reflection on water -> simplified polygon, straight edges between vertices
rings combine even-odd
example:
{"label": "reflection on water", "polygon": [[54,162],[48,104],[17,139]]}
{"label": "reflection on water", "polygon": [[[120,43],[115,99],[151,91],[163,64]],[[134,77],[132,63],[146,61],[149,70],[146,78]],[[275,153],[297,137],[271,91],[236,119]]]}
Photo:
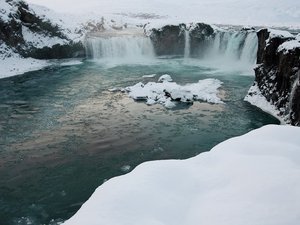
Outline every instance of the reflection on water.
{"label": "reflection on water", "polygon": [[[0,224],[54,224],[68,218],[76,212],[84,201],[91,195],[95,188],[111,177],[126,173],[144,161],[171,158],[184,159],[208,150],[221,141],[269,123],[278,123],[275,119],[258,110],[242,100],[252,82],[252,77],[239,76],[237,72],[220,72],[197,64],[185,65],[178,59],[161,59],[150,65],[122,65],[108,68],[100,64],[91,62],[69,67],[54,67],[21,76],[0,80]],[[178,84],[196,82],[200,79],[215,77],[223,82],[221,96],[226,104],[216,105],[200,102],[196,102],[188,108],[183,106],[170,111],[159,105],[149,106],[140,102],[135,102],[122,93],[110,93],[107,88],[128,86],[140,82],[154,81],[158,78],[142,78],[142,74],[170,74]]]}

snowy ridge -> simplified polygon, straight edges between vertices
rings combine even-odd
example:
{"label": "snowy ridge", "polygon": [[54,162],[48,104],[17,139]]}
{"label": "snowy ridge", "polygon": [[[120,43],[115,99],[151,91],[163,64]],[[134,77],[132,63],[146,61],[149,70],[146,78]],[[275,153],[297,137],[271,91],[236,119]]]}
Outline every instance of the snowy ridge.
{"label": "snowy ridge", "polygon": [[285,54],[289,51],[300,47],[300,41],[299,34],[297,35],[296,36],[287,31],[278,30],[274,29],[268,29],[269,33],[269,37],[266,41],[267,44],[270,43],[268,42],[274,38],[288,39],[286,41],[278,47],[277,52],[282,52]]}
{"label": "snowy ridge", "polygon": [[84,38],[85,33],[82,32],[83,23],[85,22],[86,18],[86,16],[81,16],[70,14],[63,13],[59,13],[48,8],[38,5],[34,4],[30,4],[29,7],[41,18],[45,21],[51,21],[51,23],[55,24],[62,30],[64,34],[68,39],[73,41],[75,42],[82,41]]}
{"label": "snowy ridge", "polygon": [[273,29],[268,29],[268,30],[270,33],[270,39],[277,37],[282,38],[292,38],[295,36],[290,33],[291,32],[281,30]]}
{"label": "snowy ridge", "polygon": [[288,52],[297,48],[300,48],[300,34],[296,35],[298,36],[293,36],[294,40],[287,41],[280,45],[277,50],[279,52],[284,52],[284,54],[288,53]]}
{"label": "snowy ridge", "polygon": [[63,44],[68,44],[69,41],[65,40],[67,39],[62,39],[58,37],[50,37],[44,34],[35,32],[32,32],[28,27],[22,26],[22,32],[24,40],[30,45],[36,47],[36,48],[51,47],[56,44],[65,45]]}
{"label": "snowy ridge", "polygon": [[230,139],[214,147],[210,152],[202,153],[195,157],[185,160],[169,160],[149,162],[141,164],[130,173],[110,180],[106,182],[96,190],[90,198],[73,217],[64,223],[64,225],[80,225],[84,224],[95,225],[180,225],[217,225],[228,224],[232,225],[251,224],[259,224],[263,221],[263,225],[280,225],[285,224],[298,225],[300,214],[300,152],[299,127],[269,125],[250,132],[242,136]]}

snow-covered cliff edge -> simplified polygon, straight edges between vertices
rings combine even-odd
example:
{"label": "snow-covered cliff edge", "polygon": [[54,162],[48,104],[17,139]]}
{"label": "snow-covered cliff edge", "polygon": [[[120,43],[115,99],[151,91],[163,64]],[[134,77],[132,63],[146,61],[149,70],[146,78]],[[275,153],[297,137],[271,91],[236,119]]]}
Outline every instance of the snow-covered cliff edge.
{"label": "snow-covered cliff edge", "polygon": [[169,160],[144,163],[136,168],[129,174],[111,179],[98,188],[91,197],[72,218],[63,224],[68,225],[80,225],[84,224],[95,225],[136,225],[141,224],[158,225],[212,225],[229,224],[233,225],[250,224],[259,224],[263,221],[263,225],[278,225],[283,224],[298,225],[300,215],[300,160],[300,142],[298,136],[300,127],[270,125],[260,128],[242,136],[230,139],[216,146],[210,151],[186,160]]}
{"label": "snow-covered cliff edge", "polygon": [[[280,31],[269,29],[263,29],[257,32],[258,38],[258,43],[257,66],[255,69],[255,82],[245,99],[251,103],[260,107],[267,111],[272,111],[275,116],[282,118],[282,120],[293,125],[300,126],[300,85],[299,81],[300,73],[300,38],[299,33],[297,36],[285,31]],[[260,103],[265,100],[265,105]]]}

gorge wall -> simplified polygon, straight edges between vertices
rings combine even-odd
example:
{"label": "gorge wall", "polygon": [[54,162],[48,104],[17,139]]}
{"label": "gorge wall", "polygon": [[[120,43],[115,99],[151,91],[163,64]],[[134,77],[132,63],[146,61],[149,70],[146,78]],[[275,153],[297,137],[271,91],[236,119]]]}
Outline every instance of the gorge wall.
{"label": "gorge wall", "polygon": [[248,64],[254,64],[256,59],[257,45],[257,37],[254,29],[231,29],[226,30],[206,24],[202,23],[197,23],[191,24],[168,25],[158,29],[151,29],[150,37],[154,46],[155,52],[157,56],[168,55],[178,55],[186,57],[205,59],[216,59],[221,58],[230,61],[237,61]]}
{"label": "gorge wall", "polygon": [[[257,86],[261,93],[267,100],[271,104],[277,108],[281,117],[285,118],[286,122],[299,126],[300,124],[300,85],[299,81],[300,73],[300,36],[291,35],[289,32],[281,32],[269,29],[262,29],[257,32],[258,40],[257,65],[255,69],[255,81],[254,86]],[[249,95],[253,95],[258,94],[249,92]]]}
{"label": "gorge wall", "polygon": [[[216,64],[228,61],[235,62],[229,66],[238,66],[244,64],[251,68],[256,63],[254,84],[269,103],[275,106],[288,123],[300,126],[300,35],[292,35],[288,32],[263,29],[257,31],[253,29],[223,29],[203,23],[168,25],[158,28],[151,28],[136,26],[132,27],[142,32],[131,36],[118,36],[101,38],[105,29],[109,34],[112,30],[117,33],[128,29],[127,25],[105,27],[105,20],[101,18],[101,22],[89,23],[72,31],[67,27],[63,27],[51,18],[37,13],[22,0],[2,0],[0,4],[0,58],[9,57],[9,53],[16,53],[24,57],[30,57],[38,59],[53,59],[83,57],[91,57],[95,58],[108,57],[136,58],[153,58],[157,56],[178,56],[186,58],[192,58],[216,60]],[[97,33],[101,36],[85,36],[93,38],[83,40],[83,36],[90,33]],[[249,96],[258,94],[250,91]]]}

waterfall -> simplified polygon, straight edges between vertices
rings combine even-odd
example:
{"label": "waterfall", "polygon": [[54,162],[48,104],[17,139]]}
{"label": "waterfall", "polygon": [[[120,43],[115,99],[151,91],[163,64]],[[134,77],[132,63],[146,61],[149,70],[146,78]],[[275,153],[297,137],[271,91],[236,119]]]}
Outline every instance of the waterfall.
{"label": "waterfall", "polygon": [[242,62],[255,64],[256,62],[257,53],[258,47],[258,41],[256,32],[249,32],[247,35],[242,51],[240,59]]}
{"label": "waterfall", "polygon": [[190,56],[190,35],[188,30],[185,30],[185,41],[184,54],[184,58],[189,58]]}
{"label": "waterfall", "polygon": [[88,37],[86,41],[86,45],[87,53],[90,56],[94,59],[122,59],[129,60],[133,61],[138,60],[138,61],[144,58],[152,58],[155,56],[153,46],[150,38],[143,36],[137,36],[123,35],[125,36],[119,35],[121,36],[103,37]]}
{"label": "waterfall", "polygon": [[252,66],[255,64],[256,60],[258,41],[256,33],[257,32],[237,31],[235,32],[217,32],[212,39],[208,48],[206,55],[204,58],[210,60],[214,61],[218,61],[222,63],[227,63],[231,62],[246,65]]}
{"label": "waterfall", "polygon": [[240,52],[242,44],[243,46],[243,42],[245,39],[245,34],[241,32],[237,32],[235,33],[234,33],[229,36],[228,43],[226,47],[225,56],[226,58],[234,60],[238,60],[240,57]]}

